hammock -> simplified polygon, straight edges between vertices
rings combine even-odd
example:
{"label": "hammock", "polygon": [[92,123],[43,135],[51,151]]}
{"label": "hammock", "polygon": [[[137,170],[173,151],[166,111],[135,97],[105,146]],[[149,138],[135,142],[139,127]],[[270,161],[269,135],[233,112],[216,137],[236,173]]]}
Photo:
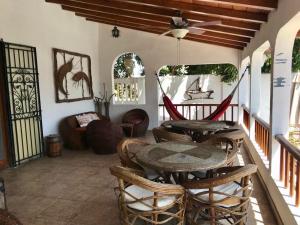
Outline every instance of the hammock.
{"label": "hammock", "polygon": [[[240,79],[235,87],[227,98],[223,100],[213,112],[207,117],[202,120],[208,120],[217,121],[225,112],[229,106],[236,91],[241,81],[249,67],[246,67],[246,68]],[[156,75],[159,85],[163,95],[163,102],[165,106],[165,107],[169,114],[171,119],[176,120],[187,120],[184,116],[180,114],[168,96],[167,96],[162,87],[160,81],[158,77],[158,75]]]}

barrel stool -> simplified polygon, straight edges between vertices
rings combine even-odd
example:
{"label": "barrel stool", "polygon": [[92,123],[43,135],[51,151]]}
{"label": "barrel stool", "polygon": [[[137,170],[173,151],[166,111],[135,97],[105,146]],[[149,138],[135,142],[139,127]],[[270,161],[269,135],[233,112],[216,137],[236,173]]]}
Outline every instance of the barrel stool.
{"label": "barrel stool", "polygon": [[48,157],[54,157],[61,156],[62,150],[62,144],[60,136],[58,135],[53,134],[46,137],[46,148]]}

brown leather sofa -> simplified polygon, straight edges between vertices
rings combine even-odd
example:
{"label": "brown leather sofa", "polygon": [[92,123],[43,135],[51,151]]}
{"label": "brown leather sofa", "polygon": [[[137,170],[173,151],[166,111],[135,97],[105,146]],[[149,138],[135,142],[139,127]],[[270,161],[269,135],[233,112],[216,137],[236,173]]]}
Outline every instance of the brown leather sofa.
{"label": "brown leather sofa", "polygon": [[[65,149],[66,148],[76,150],[82,149],[86,149],[89,147],[88,146],[86,138],[86,127],[80,127],[75,116],[90,113],[96,113],[94,112],[85,112],[83,113],[77,114],[69,116],[61,120],[59,126],[59,132],[63,141]],[[102,119],[108,120],[107,118],[103,116],[98,114],[99,118]]]}

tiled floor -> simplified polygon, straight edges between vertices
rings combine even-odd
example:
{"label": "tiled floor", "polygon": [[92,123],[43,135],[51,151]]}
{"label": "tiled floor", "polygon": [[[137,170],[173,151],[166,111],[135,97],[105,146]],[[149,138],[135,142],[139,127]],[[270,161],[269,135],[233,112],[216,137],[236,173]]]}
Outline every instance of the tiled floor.
{"label": "tiled floor", "polygon": [[[118,208],[113,188],[116,184],[115,179],[109,173],[108,167],[119,163],[117,155],[96,155],[90,151],[71,151],[65,150],[62,157],[54,158],[50,158],[46,157],[42,159],[32,161],[15,169],[12,168],[2,171],[0,175],[4,177],[6,186],[7,196],[7,203],[9,211],[16,215],[22,221],[24,225],[119,225]],[[254,192],[252,200],[252,204],[253,210],[251,210],[248,222],[249,225],[261,224],[270,225],[276,225],[275,221],[263,191],[256,177],[254,180]],[[150,135],[147,139],[153,141]],[[243,159],[247,163],[247,157]]]}

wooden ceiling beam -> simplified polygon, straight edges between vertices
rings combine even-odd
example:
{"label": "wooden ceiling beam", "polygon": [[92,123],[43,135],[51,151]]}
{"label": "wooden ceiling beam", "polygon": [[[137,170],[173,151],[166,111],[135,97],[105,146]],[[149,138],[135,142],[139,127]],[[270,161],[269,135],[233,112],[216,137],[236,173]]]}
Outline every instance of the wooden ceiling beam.
{"label": "wooden ceiling beam", "polygon": [[[145,4],[151,6],[167,8],[171,8],[183,11],[193,11],[199,13],[209,14],[221,16],[222,17],[235,19],[249,21],[261,22],[266,22],[268,19],[268,14],[263,12],[252,12],[237,10],[211,6],[197,4],[190,2],[181,2],[177,0],[166,0],[168,1],[162,0],[110,0],[111,2],[134,3],[137,5],[139,4],[141,5]],[[89,1],[100,2],[99,0],[87,0]]]}
{"label": "wooden ceiling beam", "polygon": [[[219,46],[237,49],[240,50],[244,49],[242,48],[244,47],[236,45],[221,43],[223,42],[218,42],[210,39],[208,40],[206,39],[194,38],[187,35],[186,40],[190,40],[192,41],[205,43]],[[118,22],[117,26],[130,29],[142,31],[157,34],[161,34],[159,33],[161,32],[157,31],[150,30],[146,28],[137,27],[134,25],[125,24]],[[87,21],[89,21],[106,24],[115,26],[116,24],[114,21],[108,20],[95,19],[91,18],[86,18]],[[169,34],[168,36],[170,36]]]}
{"label": "wooden ceiling beam", "polygon": [[[250,38],[245,37],[235,36],[227,34],[222,34],[222,33],[206,31],[203,35],[202,33],[201,36],[213,37],[222,39],[226,40],[230,40],[238,42],[241,42],[245,44],[250,42]],[[87,12],[84,10],[76,10],[76,15],[78,15],[86,17],[92,17],[102,19],[113,19],[110,17],[103,16],[103,14],[101,13],[95,13],[95,12],[91,14],[92,13]],[[159,28],[158,25],[155,29],[149,25],[146,20],[144,21],[130,20],[132,21],[119,19],[114,18],[113,21],[117,21],[122,22],[122,21],[126,22],[130,22],[141,26],[146,27],[149,29],[155,30]],[[166,24],[165,28],[162,33],[168,30],[168,26]]]}
{"label": "wooden ceiling beam", "polygon": [[[162,16],[156,15],[144,14],[140,14],[136,12],[126,11],[125,9],[125,13],[122,13],[122,10],[110,8],[100,7],[97,8],[97,11],[95,10],[86,9],[78,8],[72,6],[68,6],[62,5],[62,8],[65,10],[76,12],[84,13],[93,15],[104,16],[105,14],[109,16],[108,14],[116,15],[120,15],[132,18],[142,19],[152,21],[165,23],[168,27],[170,23],[170,18]],[[203,27],[204,30],[221,32],[246,37],[253,37],[255,33],[254,31],[245,30],[241,30],[237,28],[228,27],[222,26],[210,26],[208,27]],[[249,40],[245,42],[249,42],[250,40],[251,39],[247,38]],[[197,22],[192,20],[191,22]]]}
{"label": "wooden ceiling beam", "polygon": [[[63,4],[62,8],[66,10],[88,14],[97,15],[103,17],[112,18],[118,20],[124,20],[130,22],[142,22],[148,25],[149,26],[153,26],[153,30],[157,27],[161,27],[161,26],[167,29],[169,28],[169,21],[164,19],[159,21],[151,20],[144,18],[134,18],[130,16],[117,14],[118,12],[119,11],[103,12],[104,11],[96,12],[87,10],[74,7],[64,6]],[[223,35],[228,34],[233,36],[250,37],[254,37],[255,33],[254,31],[244,30],[240,30],[235,28],[231,28],[219,26],[211,26],[207,27],[202,27],[201,29],[211,32],[217,33],[221,33]]]}
{"label": "wooden ceiling beam", "polygon": [[[123,26],[121,25],[126,25],[138,28],[145,29],[145,31],[155,33],[161,34],[161,33],[165,32],[165,30],[161,28],[156,29],[154,30],[142,24],[137,23],[133,22],[123,21],[118,21],[111,19],[98,17],[86,15],[84,14],[76,13],[76,15],[87,18],[88,19],[96,20],[100,22],[103,21],[107,21],[111,22],[112,25]],[[199,40],[213,40],[218,42],[221,43],[229,44],[241,47],[245,47],[248,45],[245,43],[243,43],[232,40],[227,40],[222,38],[206,36],[205,34],[201,35],[189,34],[185,37],[188,37]]]}
{"label": "wooden ceiling beam", "polygon": [[[70,0],[76,2],[89,3],[87,4],[99,5],[117,8],[122,9],[128,9],[128,10],[144,12],[148,10],[152,13],[163,15],[171,16],[175,16],[174,10],[180,10],[184,12],[188,11],[189,12],[193,11],[194,12],[200,14],[211,16],[211,15],[229,19],[247,21],[261,23],[266,22],[268,18],[268,14],[260,12],[256,13],[246,11],[242,11],[217,7],[207,6],[192,3],[184,2],[179,2],[175,0],[161,1],[163,0],[109,0],[111,1],[103,0]],[[46,0],[46,2],[50,2],[54,3],[63,4],[64,0]]]}
{"label": "wooden ceiling beam", "polygon": [[[75,7],[85,9],[97,11],[118,10],[121,12],[119,13],[125,15],[129,14],[132,15],[133,13],[136,14],[136,17],[148,17],[152,15],[161,17],[171,19],[171,17],[176,15],[176,10],[173,9],[169,10],[165,10],[159,9],[158,12],[156,7],[153,12],[153,7],[149,9],[149,7],[143,7],[143,11],[139,11],[142,9],[140,7],[136,8],[137,7],[126,7],[126,3],[122,8],[114,7],[106,5],[95,5],[88,2],[90,1],[81,2],[77,2],[73,0],[45,0],[48,2],[62,4],[62,5]],[[256,31],[260,29],[260,23],[240,21],[225,18],[221,18],[218,16],[207,15],[190,12],[183,12],[183,17],[185,17],[196,22],[207,21],[222,20],[222,25],[231,27],[235,27],[241,29]],[[120,6],[118,3],[116,6]]]}
{"label": "wooden ceiling beam", "polygon": [[240,6],[254,9],[271,11],[277,8],[278,4],[278,0],[197,0],[192,2],[196,3],[199,2],[203,2],[218,3],[223,5]]}

